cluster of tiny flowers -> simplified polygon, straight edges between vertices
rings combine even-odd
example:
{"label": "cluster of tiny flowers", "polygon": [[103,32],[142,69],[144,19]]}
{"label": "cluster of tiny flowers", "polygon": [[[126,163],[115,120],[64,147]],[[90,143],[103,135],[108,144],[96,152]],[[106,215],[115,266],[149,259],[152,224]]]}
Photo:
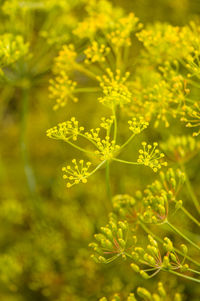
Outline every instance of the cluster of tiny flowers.
{"label": "cluster of tiny flowers", "polygon": [[[28,44],[24,42],[24,40],[22,36],[15,36],[12,34],[5,34],[0,36],[0,67],[1,69],[2,68],[11,64],[15,62],[26,55],[28,51],[29,46]],[[3,72],[0,68],[0,70],[0,71],[3,75]]]}
{"label": "cluster of tiny flowers", "polygon": [[111,32],[107,34],[107,37],[110,42],[116,47],[126,46],[130,46],[131,44],[131,38],[130,36],[132,32],[137,30],[141,28],[143,26],[139,23],[139,19],[132,13],[129,14],[129,15],[119,19],[117,23],[115,24],[113,30],[111,27]]}
{"label": "cluster of tiny flowers", "polygon": [[79,123],[73,116],[70,121],[65,121],[67,122],[60,123],[56,126],[47,130],[47,136],[54,139],[63,140],[65,141],[70,139],[71,138],[75,141],[77,140],[77,136],[82,132],[84,131],[84,127],[80,126],[79,127]]}
{"label": "cluster of tiny flowers", "polygon": [[167,141],[160,144],[161,148],[170,159],[170,160],[174,161],[183,162],[187,161],[192,158],[195,154],[197,154],[200,148],[200,142],[198,141],[194,138],[188,135],[187,136],[183,135],[185,136],[170,136],[168,140]]}
{"label": "cluster of tiny flowers", "polygon": [[148,127],[149,123],[146,121],[145,121],[143,117],[135,118],[134,116],[131,121],[130,119],[128,122],[130,131],[131,131],[135,134],[139,134],[140,133],[145,129]]}
{"label": "cluster of tiny flowers", "polygon": [[87,38],[91,40],[95,37],[97,32],[101,31],[105,34],[109,29],[112,25],[113,23],[117,23],[118,18],[122,16],[122,11],[116,7],[112,6],[111,2],[110,2],[106,0],[92,0],[94,1],[89,1],[88,0],[86,9],[88,13],[88,15],[83,21],[79,22],[77,26],[74,30],[73,33],[79,37],[80,38]]}
{"label": "cluster of tiny flowers", "polygon": [[65,71],[67,72],[73,70],[77,55],[74,45],[70,44],[71,45],[64,45],[60,51],[58,55],[55,59],[53,70],[55,74],[60,74],[61,71]]}
{"label": "cluster of tiny flowers", "polygon": [[160,224],[164,223],[167,219],[169,212],[169,203],[174,203],[176,211],[182,207],[182,200],[178,200],[178,193],[183,184],[185,180],[185,174],[178,169],[175,171],[171,168],[165,173],[160,171],[160,180],[155,180],[152,184],[148,185],[143,194],[140,191],[140,200],[142,200],[143,210],[140,210],[139,217],[142,222],[149,224]]}
{"label": "cluster of tiny flowers", "polygon": [[155,142],[152,148],[152,145],[147,145],[146,141],[142,143],[143,149],[142,149],[139,150],[139,157],[137,161],[140,164],[144,164],[142,165],[148,166],[153,169],[154,172],[157,172],[160,168],[161,170],[162,165],[165,166],[167,166],[167,162],[162,162],[162,158],[164,157],[164,154],[162,153],[157,149],[158,143]]}
{"label": "cluster of tiny flowers", "polygon": [[115,195],[112,199],[112,202],[114,214],[115,214],[121,218],[123,218],[129,220],[129,216],[130,218],[133,212],[134,208],[134,207],[136,203],[136,200],[131,196],[127,194],[117,194],[119,195]]}
{"label": "cluster of tiny flowers", "polygon": [[121,72],[120,70],[116,70],[116,76],[110,69],[106,69],[108,75],[104,75],[101,77],[98,76],[97,79],[99,80],[101,88],[103,89],[103,92],[104,96],[99,98],[99,101],[105,105],[112,108],[118,105],[122,106],[130,102],[131,100],[132,95],[126,85],[127,80],[130,74],[127,71],[123,77],[121,76]]}
{"label": "cluster of tiny flowers", "polygon": [[89,168],[91,166],[91,162],[84,163],[84,160],[80,160],[77,164],[76,158],[72,160],[73,166],[72,168],[70,165],[62,168],[63,173],[64,171],[63,179],[65,179],[68,181],[67,184],[67,188],[69,188],[76,184],[83,183],[87,183],[87,179],[90,175]]}
{"label": "cluster of tiny flowers", "polygon": [[[132,269],[137,273],[139,273],[144,279],[148,279],[152,277],[157,274],[161,270],[175,270],[179,269],[182,271],[187,271],[189,265],[185,264],[184,265],[185,257],[187,253],[187,247],[183,244],[181,245],[182,253],[185,255],[181,263],[174,249],[172,241],[167,237],[164,238],[163,248],[165,249],[166,253],[162,258],[158,245],[157,241],[150,235],[148,235],[148,239],[150,243],[145,249],[141,247],[136,247],[132,253],[133,259],[136,262],[131,264]],[[150,268],[145,270],[141,269],[140,266],[146,266]],[[149,276],[149,269],[152,272]]]}
{"label": "cluster of tiny flowers", "polygon": [[53,109],[56,110],[60,107],[64,107],[67,103],[69,98],[75,102],[79,101],[77,100],[79,99],[73,95],[74,91],[77,85],[77,83],[71,80],[67,75],[65,71],[61,71],[60,74],[53,79],[50,80],[49,92],[50,92],[49,96],[50,98],[55,100],[56,101],[56,105],[54,105]]}
{"label": "cluster of tiny flowers", "polygon": [[[194,106],[192,107],[186,107],[186,113],[184,114],[185,116],[181,118],[181,121],[187,122],[186,125],[186,127],[190,127],[191,128],[196,127],[200,127],[200,106],[198,102],[195,102]],[[193,133],[193,136],[198,136],[200,133],[200,129],[197,130],[197,131]]]}
{"label": "cluster of tiny flowers", "polygon": [[[172,61],[180,57],[181,58],[188,55],[188,47],[187,43],[182,43],[180,36],[181,28],[177,26],[173,26],[166,24],[156,23],[156,24],[147,28],[136,34],[138,38],[144,45],[150,55],[148,57],[153,60],[157,63],[161,63],[166,60]],[[183,45],[186,46],[187,47],[183,47]]]}
{"label": "cluster of tiny flowers", "polygon": [[[100,128],[99,128],[94,129],[96,130],[92,129],[88,132],[85,133],[85,135],[88,139],[94,143],[98,150],[97,149],[94,153],[98,156],[99,156],[102,161],[106,160],[110,160],[115,156],[117,152],[120,148],[120,146],[116,144],[115,140],[111,140],[111,137],[107,135],[104,139],[99,138]],[[112,122],[112,120],[104,120],[103,118],[102,124],[103,126],[102,127],[107,129],[108,130],[109,130],[109,126],[111,126]]]}
{"label": "cluster of tiny flowers", "polygon": [[114,116],[112,116],[109,118],[102,117],[101,119],[101,123],[100,126],[108,131],[109,131],[112,125],[114,120]]}
{"label": "cluster of tiny flowers", "polygon": [[92,257],[96,262],[103,263],[108,263],[114,260],[120,256],[122,256],[125,260],[126,256],[125,253],[127,237],[128,229],[128,225],[126,221],[122,221],[116,222],[117,221],[111,219],[106,227],[101,227],[101,233],[97,234],[95,234],[95,238],[97,242],[93,243],[92,242],[89,246],[93,248],[96,254],[93,254]]}
{"label": "cluster of tiny flowers", "polygon": [[150,291],[143,287],[138,287],[137,290],[137,294],[139,298],[139,299],[136,297],[134,293],[130,293],[127,298],[121,298],[119,294],[115,294],[111,299],[109,299],[105,297],[102,298],[98,301],[136,301],[140,300],[149,301],[165,301],[169,300],[178,301],[182,301],[182,297],[180,293],[175,293],[173,296],[167,292],[166,291],[162,283],[163,282],[158,282],[158,285],[155,291],[156,292],[151,293]]}
{"label": "cluster of tiny flowers", "polygon": [[98,62],[100,63],[105,62],[106,58],[106,57],[109,53],[110,52],[110,48],[107,46],[103,44],[99,44],[98,42],[94,41],[93,41],[91,46],[88,47],[84,52],[86,56],[85,63],[88,64]]}

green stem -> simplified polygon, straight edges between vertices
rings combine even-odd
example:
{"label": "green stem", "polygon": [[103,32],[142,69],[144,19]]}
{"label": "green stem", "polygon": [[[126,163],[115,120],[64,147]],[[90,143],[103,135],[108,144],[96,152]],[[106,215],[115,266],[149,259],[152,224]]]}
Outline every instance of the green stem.
{"label": "green stem", "polygon": [[200,251],[200,247],[192,241],[179,230],[169,222],[167,220],[166,223],[172,230],[178,234],[189,243],[194,246],[194,247]]}
{"label": "green stem", "polygon": [[129,144],[135,136],[135,133],[133,133],[124,144],[120,147],[120,151],[126,146],[128,145],[126,144]]}
{"label": "green stem", "polygon": [[[148,234],[152,235],[152,237],[153,237],[159,242],[162,244],[164,243],[164,241],[150,230],[149,228],[145,226],[145,224],[140,221],[139,223],[143,230]],[[186,258],[194,264],[200,267],[200,263],[196,261],[192,258],[189,256],[184,254],[179,250],[176,248],[173,249],[177,252],[176,253]]]}
{"label": "green stem", "polygon": [[114,140],[116,144],[117,132],[117,123],[116,112],[115,108],[113,108],[114,122]]}
{"label": "green stem", "polygon": [[22,101],[21,118],[20,138],[20,144],[21,152],[26,179],[28,188],[31,196],[34,197],[36,196],[36,182],[34,174],[31,166],[29,160],[27,147],[26,140],[27,117],[28,112],[29,98],[29,90],[27,89],[23,89]]}
{"label": "green stem", "polygon": [[101,91],[102,90],[98,87],[81,87],[83,88],[78,88],[74,90],[74,93],[93,93]]}
{"label": "green stem", "polygon": [[77,63],[76,65],[75,63],[75,69],[84,74],[93,80],[97,81],[97,76],[92,72],[87,69],[83,66]]}
{"label": "green stem", "polygon": [[94,154],[94,152],[89,151],[82,148],[76,145],[75,144],[68,140],[63,140],[72,146],[80,151],[88,153],[90,153]]}
{"label": "green stem", "polygon": [[179,276],[186,279],[196,282],[200,283],[200,279],[198,279],[182,274],[181,274],[177,272],[170,270],[166,270],[169,272],[177,276]]}
{"label": "green stem", "polygon": [[109,166],[110,164],[108,160],[106,162],[106,185],[108,198],[111,200],[112,198],[111,192],[110,181],[110,166]]}
{"label": "green stem", "polygon": [[113,160],[119,162],[132,165],[141,165],[141,164],[137,162],[133,162],[122,160],[117,158],[113,158]]}
{"label": "green stem", "polygon": [[188,271],[195,273],[199,275],[200,275],[200,271],[197,271],[193,269],[189,268],[188,267]]}
{"label": "green stem", "polygon": [[183,164],[181,164],[181,168],[185,175],[185,181],[188,191],[195,206],[199,214],[200,214],[200,205],[198,200],[194,192],[188,176],[186,172],[186,170]]}
{"label": "green stem", "polygon": [[193,216],[190,212],[187,212],[189,211],[185,208],[183,207],[179,208],[185,213],[186,216],[187,214],[188,218],[189,218],[197,225],[200,227],[200,222],[194,217]]}
{"label": "green stem", "polygon": [[101,162],[90,174],[90,176],[96,172],[106,161],[105,160]]}

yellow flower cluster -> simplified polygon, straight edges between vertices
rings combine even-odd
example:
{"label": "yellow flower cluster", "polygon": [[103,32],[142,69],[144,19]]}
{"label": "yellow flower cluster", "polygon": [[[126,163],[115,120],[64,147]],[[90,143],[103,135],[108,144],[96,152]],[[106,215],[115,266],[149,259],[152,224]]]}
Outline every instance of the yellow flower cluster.
{"label": "yellow flower cluster", "polygon": [[101,30],[105,33],[110,27],[113,22],[117,22],[118,18],[122,16],[122,10],[112,6],[112,5],[109,1],[105,0],[91,0],[93,1],[88,1],[87,8],[88,16],[81,22],[79,22],[77,28],[72,32],[80,38],[85,38],[94,39],[95,36],[97,32]]}
{"label": "yellow flower cluster", "polygon": [[71,45],[64,45],[60,51],[58,55],[55,59],[53,70],[55,74],[59,74],[61,71],[65,71],[67,72],[73,70],[75,62],[76,62],[77,53],[76,53],[74,45],[70,44]]}
{"label": "yellow flower cluster", "polygon": [[68,140],[71,138],[75,141],[77,140],[77,136],[83,131],[84,131],[84,127],[80,126],[79,127],[79,123],[73,116],[70,121],[65,121],[67,122],[60,123],[56,126],[47,130],[47,136],[54,139],[67,141]]}
{"label": "yellow flower cluster", "polygon": [[127,86],[126,85],[127,80],[129,76],[129,72],[126,72],[124,76],[121,75],[121,71],[120,70],[116,70],[116,75],[108,68],[107,70],[106,68],[107,75],[103,75],[102,77],[98,76],[97,79],[98,79],[100,83],[100,87],[102,88],[104,96],[99,98],[99,101],[105,105],[111,108],[113,108],[118,105],[122,106],[130,102],[131,100],[132,95]]}
{"label": "yellow flower cluster", "polygon": [[14,63],[15,62],[26,55],[27,55],[29,46],[28,43],[25,43],[23,37],[18,35],[19,36],[15,36],[12,34],[4,34],[0,36],[0,71],[3,75],[3,70],[2,70],[4,67]]}
{"label": "yellow flower cluster", "polygon": [[[199,102],[195,102],[193,106],[191,107],[187,106],[185,110],[186,111],[182,113],[185,115],[181,118],[182,121],[187,122],[186,126],[191,128],[195,127],[199,128],[200,126],[200,106]],[[193,136],[198,136],[200,133],[200,129],[197,130],[197,131],[193,133]]]}
{"label": "yellow flower cluster", "polygon": [[167,141],[160,144],[161,148],[167,155],[172,161],[183,162],[185,162],[191,159],[194,155],[198,153],[200,148],[200,141],[198,141],[194,138],[188,135],[189,136],[170,136],[168,140]]}
{"label": "yellow flower cluster", "polygon": [[181,301],[183,300],[181,295],[182,294],[178,293],[173,294],[173,296],[168,292],[165,289],[162,283],[163,282],[158,282],[158,285],[154,292],[152,294],[150,291],[143,287],[138,287],[137,290],[137,295],[139,298],[139,299],[136,297],[134,293],[130,293],[127,298],[123,298],[119,295],[121,294],[116,294],[109,299],[105,297],[103,297],[98,301],[136,301],[140,300],[147,301],[169,301],[167,300],[174,301]]}
{"label": "yellow flower cluster", "polygon": [[116,48],[124,46],[130,46],[131,44],[131,32],[139,30],[142,26],[142,24],[137,22],[139,22],[139,19],[132,13],[128,14],[130,15],[121,18],[115,23],[114,24],[113,28],[111,28],[111,32],[107,34],[108,41],[116,47]]}
{"label": "yellow flower cluster", "polygon": [[60,107],[64,107],[67,103],[69,99],[74,100],[72,101],[77,102],[78,100],[78,98],[73,94],[77,85],[77,83],[71,80],[67,75],[65,71],[61,71],[59,75],[49,81],[50,84],[49,89],[50,94],[49,95],[50,98],[56,101],[56,103],[53,108],[55,110],[56,110]]}
{"label": "yellow flower cluster", "polygon": [[156,24],[147,28],[136,34],[138,38],[144,45],[148,52],[147,56],[153,61],[157,63],[161,63],[167,60],[172,61],[187,54],[188,52],[187,48],[182,47],[184,46],[180,42],[180,34],[181,28],[177,26],[173,26],[168,24],[156,23]]}
{"label": "yellow flower cluster", "polygon": [[108,223],[105,227],[101,227],[101,233],[97,234],[95,234],[95,238],[97,242],[91,243],[89,246],[93,248],[96,254],[93,254],[92,257],[96,262],[103,263],[107,263],[111,262],[121,255],[125,260],[126,256],[125,253],[127,237],[128,227],[128,223],[125,221],[121,221],[117,222],[111,218]]}
{"label": "yellow flower cluster", "polygon": [[84,163],[84,160],[80,160],[77,164],[76,158],[72,160],[73,166],[72,168],[70,165],[62,168],[63,173],[64,171],[63,179],[64,179],[68,180],[67,184],[67,188],[69,188],[76,184],[83,183],[87,183],[87,178],[89,177],[90,173],[91,172],[88,172],[90,165],[91,167],[91,162]]}
{"label": "yellow flower cluster", "polygon": [[138,134],[142,132],[142,131],[148,127],[149,123],[146,121],[145,121],[143,117],[135,118],[134,116],[131,121],[130,119],[128,122],[130,131],[131,131],[136,134]]}
{"label": "yellow flower cluster", "polygon": [[182,111],[182,107],[184,104],[189,90],[186,85],[186,81],[182,75],[178,74],[168,62],[166,62],[163,67],[159,67],[159,71],[151,70],[151,66],[146,66],[139,70],[137,77],[135,81],[131,83],[130,89],[133,95],[133,100],[130,105],[131,105],[132,110],[137,112],[137,110],[145,115],[150,120],[152,116],[156,116],[155,126],[157,127],[160,121],[164,123],[167,128],[170,122],[169,119],[171,116],[174,118]]}
{"label": "yellow flower cluster", "polygon": [[152,145],[147,145],[146,141],[142,143],[143,149],[142,149],[139,150],[139,157],[137,161],[140,164],[144,164],[142,165],[148,166],[153,169],[154,172],[157,172],[159,168],[160,170],[163,164],[163,166],[167,166],[167,162],[163,162],[162,160],[164,156],[164,154],[162,153],[157,149],[158,143],[153,143],[153,148]]}
{"label": "yellow flower cluster", "polygon": [[[95,151],[95,154],[100,157],[100,158],[102,161],[106,160],[110,160],[116,156],[117,152],[120,148],[120,146],[116,144],[115,140],[111,140],[111,136],[107,136],[103,139],[102,140],[99,136],[100,128],[98,128],[95,130],[91,129],[90,132],[86,132],[85,135],[90,141],[93,141],[96,146],[98,150]],[[108,121],[106,126],[107,127],[108,125]],[[103,125],[105,125],[105,120],[104,123]]]}
{"label": "yellow flower cluster", "polygon": [[107,46],[103,44],[101,44],[97,43],[99,42],[93,41],[90,47],[89,45],[88,47],[84,52],[86,56],[85,63],[88,64],[98,62],[100,63],[105,62],[106,58],[105,57],[109,54],[110,50],[111,49]]}

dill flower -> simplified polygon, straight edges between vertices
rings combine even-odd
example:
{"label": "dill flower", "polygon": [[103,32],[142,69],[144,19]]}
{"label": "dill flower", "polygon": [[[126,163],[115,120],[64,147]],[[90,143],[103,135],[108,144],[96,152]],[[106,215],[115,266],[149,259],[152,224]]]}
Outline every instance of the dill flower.
{"label": "dill flower", "polygon": [[157,172],[162,166],[167,166],[167,162],[162,162],[162,160],[164,156],[164,154],[162,153],[157,149],[158,143],[153,143],[153,148],[152,145],[147,145],[146,141],[142,143],[143,149],[142,149],[139,150],[139,154],[140,154],[138,159],[137,162],[146,166],[148,166],[153,169],[154,172]]}
{"label": "dill flower", "polygon": [[111,30],[110,33],[107,34],[107,39],[117,48],[123,46],[130,46],[131,44],[131,37],[130,37],[132,32],[135,31],[139,30],[142,26],[142,25],[143,24],[139,23],[139,19],[133,14],[135,13],[131,13],[127,16],[125,16],[119,19],[118,22],[114,23],[113,28],[111,26]]}
{"label": "dill flower", "polygon": [[[200,104],[197,102],[195,102],[193,106],[194,107],[186,106],[185,111],[183,114],[184,115],[181,119],[181,121],[186,122],[186,127],[193,128],[200,127]],[[200,133],[200,129],[199,129],[195,132],[193,132],[193,136],[198,136]]]}
{"label": "dill flower", "polygon": [[[156,240],[150,235],[148,235],[149,244],[144,248],[137,245],[132,253],[133,259],[136,264],[131,264],[132,269],[137,273],[139,273],[144,279],[148,279],[154,276],[162,270],[167,271],[171,271],[176,270],[185,271],[190,267],[185,263],[185,257],[186,253],[183,253],[183,257],[182,262],[179,258],[175,251],[172,241],[167,237],[164,238],[164,242],[162,244],[165,251],[165,254],[162,256],[160,249]],[[143,271],[143,266],[149,268],[151,269],[144,269]],[[187,250],[187,247],[184,248]]]}
{"label": "dill flower", "polygon": [[170,136],[168,140],[167,141],[160,144],[161,148],[172,161],[185,162],[189,160],[196,154],[197,154],[200,148],[200,142],[188,135],[188,136],[183,135],[185,136]]}
{"label": "dill flower", "polygon": [[53,109],[56,110],[60,107],[64,107],[67,103],[69,98],[75,102],[79,101],[78,100],[78,98],[73,94],[77,85],[77,83],[71,80],[67,75],[65,71],[61,71],[60,74],[53,79],[50,79],[50,83],[49,90],[50,94],[49,95],[50,98],[56,100],[56,104],[54,105]]}
{"label": "dill flower", "polygon": [[95,253],[91,256],[96,262],[103,263],[107,263],[111,262],[116,259],[120,256],[122,256],[122,258],[126,259],[125,251],[126,249],[126,245],[128,230],[128,225],[126,221],[122,221],[116,222],[115,220],[111,219],[106,227],[101,227],[101,233],[97,234],[95,234],[95,238],[97,242],[92,243],[91,242],[89,246],[94,249]]}
{"label": "dill flower", "polygon": [[118,18],[122,16],[122,10],[112,5],[112,3],[106,0],[94,0],[92,1],[88,1],[86,6],[86,10],[88,14],[83,20],[84,21],[79,22],[77,26],[74,30],[73,33],[79,37],[80,38],[87,38],[91,40],[92,39],[96,36],[97,32],[102,31],[103,33],[107,32],[113,22],[117,22]]}
{"label": "dill flower", "polygon": [[116,70],[116,75],[108,68],[107,70],[106,68],[107,75],[103,75],[102,77],[97,77],[100,83],[100,87],[102,88],[104,96],[99,98],[99,101],[104,104],[104,105],[109,107],[112,108],[118,105],[122,107],[123,106],[131,101],[132,94],[131,93],[126,85],[127,80],[129,76],[129,72],[126,72],[124,76],[121,75],[121,71],[120,70]]}
{"label": "dill flower", "polygon": [[28,43],[25,43],[23,37],[18,35],[16,36],[12,35],[14,34],[7,33],[0,36],[0,70],[3,75],[3,71],[2,69],[7,66],[12,64],[17,61],[28,53],[28,49],[29,47]]}
{"label": "dill flower", "polygon": [[104,44],[99,44],[98,42],[94,41],[93,41],[90,47],[89,45],[88,47],[84,52],[86,56],[85,63],[88,64],[98,62],[100,63],[105,62],[106,58],[105,57],[109,54],[110,50],[110,47],[109,47]]}
{"label": "dill flower", "polygon": [[79,134],[84,131],[84,127],[80,126],[79,127],[79,122],[74,118],[76,117],[72,117],[70,121],[65,121],[67,122],[60,123],[56,126],[47,130],[47,136],[54,139],[67,141],[68,140],[72,138],[72,140],[76,141]]}
{"label": "dill flower", "polygon": [[65,179],[68,181],[67,184],[67,188],[69,188],[76,184],[83,183],[87,183],[87,179],[91,173],[88,171],[91,165],[91,162],[86,162],[85,164],[84,160],[81,160],[77,163],[76,159],[73,159],[72,162],[73,163],[73,167],[69,166],[71,165],[67,165],[67,166],[62,168],[63,173],[64,171],[63,179]]}
{"label": "dill flower", "polygon": [[158,64],[165,62],[167,60],[171,62],[188,54],[187,42],[185,48],[182,42],[181,44],[180,36],[181,28],[177,26],[173,26],[165,23],[157,23],[154,25],[152,25],[138,33],[136,35],[140,41],[144,44],[144,46],[149,53],[143,53],[144,56],[149,58],[150,60],[155,62]]}
{"label": "dill flower", "polygon": [[144,118],[140,116],[141,117],[137,118],[133,117],[131,121],[130,119],[128,122],[130,131],[131,131],[135,134],[139,134],[140,133],[145,129],[147,128],[149,124],[148,122],[144,120]]}
{"label": "dill flower", "polygon": [[64,45],[61,50],[60,50],[58,55],[55,59],[54,61],[54,65],[53,70],[55,74],[60,74],[61,71],[69,72],[69,71],[73,70],[75,62],[76,62],[77,52],[76,54],[75,48],[73,44],[68,44],[70,45]]}

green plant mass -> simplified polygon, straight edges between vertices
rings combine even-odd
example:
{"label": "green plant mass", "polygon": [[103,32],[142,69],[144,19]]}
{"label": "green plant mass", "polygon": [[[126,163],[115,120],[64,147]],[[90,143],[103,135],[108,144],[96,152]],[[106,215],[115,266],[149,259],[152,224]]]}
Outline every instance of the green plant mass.
{"label": "green plant mass", "polygon": [[200,2],[196,0],[36,0],[1,0],[0,9],[0,183],[0,300],[5,301],[200,301],[200,103]]}

